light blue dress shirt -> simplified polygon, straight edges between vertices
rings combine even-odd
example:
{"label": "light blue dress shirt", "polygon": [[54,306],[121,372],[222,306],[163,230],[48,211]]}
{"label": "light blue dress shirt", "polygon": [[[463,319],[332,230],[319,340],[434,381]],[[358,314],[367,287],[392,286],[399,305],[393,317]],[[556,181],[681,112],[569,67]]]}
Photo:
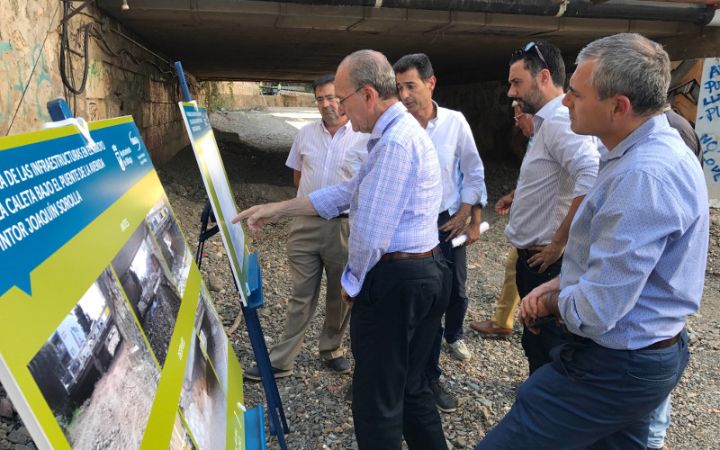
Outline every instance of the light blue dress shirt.
{"label": "light blue dress shirt", "polygon": [[310,193],[309,198],[317,213],[324,218],[333,218],[349,207],[350,217],[349,258],[341,279],[342,286],[350,296],[355,297],[360,291],[367,273],[374,267],[383,254],[398,251],[416,253],[426,252],[438,244],[437,219],[442,197],[441,177],[437,154],[428,135],[402,104],[398,102],[389,107],[381,116],[375,125],[368,142],[368,159],[353,179]]}
{"label": "light blue dress shirt", "polygon": [[698,311],[703,288],[709,236],[709,211],[707,190],[702,172],[695,157],[668,123],[664,115],[658,115],[648,120],[611,151],[602,148],[600,167],[596,182],[586,196],[575,217],[564,256],[560,278],[559,309],[570,332],[588,338],[607,348],[635,350],[674,336],[684,328],[686,316]]}

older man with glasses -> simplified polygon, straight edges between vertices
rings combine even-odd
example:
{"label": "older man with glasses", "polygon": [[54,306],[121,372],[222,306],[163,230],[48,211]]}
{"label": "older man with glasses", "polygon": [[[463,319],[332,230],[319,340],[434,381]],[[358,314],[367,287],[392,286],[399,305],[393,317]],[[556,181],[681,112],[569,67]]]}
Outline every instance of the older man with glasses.
{"label": "older man with glasses", "polygon": [[[516,189],[499,200],[495,210],[509,210],[509,220],[505,233],[510,243],[517,249],[516,282],[520,297],[527,295],[531,290],[559,274],[570,225],[585,194],[594,183],[598,167],[599,155],[595,138],[576,134],[571,130],[568,109],[562,105],[565,68],[560,51],[556,46],[543,42],[531,42],[513,54],[510,60],[508,96],[517,102],[522,112],[534,115],[534,135],[522,163]],[[529,332],[526,327],[523,332],[522,345],[529,362],[530,374],[549,361],[550,349],[568,339],[567,333],[553,321],[546,321],[540,328],[539,334]]]}
{"label": "older man with glasses", "polygon": [[[348,257],[348,242],[349,230],[348,215],[346,211],[329,221],[319,217],[297,217],[291,222],[287,244],[287,251],[292,277],[292,295],[288,301],[286,324],[282,336],[269,352],[275,378],[291,376],[295,359],[301,350],[305,333],[317,307],[323,270],[327,281],[325,318],[319,339],[319,356],[333,373],[340,374],[351,372],[350,364],[344,356],[343,339],[349,323],[350,307],[342,301],[340,279]],[[285,165],[294,170],[294,183],[298,190],[297,197],[304,197],[324,187],[351,179],[367,158],[367,134],[354,132],[347,116],[340,112],[339,98],[335,96],[334,74],[328,74],[316,80],[313,84],[317,107],[322,119],[302,127],[294,141]],[[260,380],[260,374],[256,366],[244,371],[245,378],[252,380]]]}
{"label": "older man with glasses", "polygon": [[253,207],[240,213],[234,220],[247,219],[251,231],[281,217],[316,214],[329,219],[349,208],[351,221],[348,262],[341,278],[344,299],[353,305],[350,329],[355,368],[353,376],[353,421],[359,450],[401,450],[403,437],[410,450],[423,449],[446,450],[447,446],[439,414],[424,372],[442,316],[448,305],[451,275],[439,246],[437,219],[442,199],[441,172],[437,154],[430,138],[417,121],[398,100],[395,74],[386,57],[376,51],[360,50],[346,57],[337,68],[336,87],[343,111],[350,119],[354,130],[369,133],[368,159],[351,180],[319,190],[306,197]]}

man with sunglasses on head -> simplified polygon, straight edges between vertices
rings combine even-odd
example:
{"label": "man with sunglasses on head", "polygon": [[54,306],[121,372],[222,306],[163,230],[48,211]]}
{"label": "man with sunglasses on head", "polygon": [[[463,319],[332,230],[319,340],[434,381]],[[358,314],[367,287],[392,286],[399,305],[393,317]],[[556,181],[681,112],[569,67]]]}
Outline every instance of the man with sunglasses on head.
{"label": "man with sunglasses on head", "polygon": [[[496,210],[509,210],[509,219],[505,234],[511,244],[517,248],[516,283],[521,298],[528,294],[531,290],[559,274],[570,225],[585,194],[594,183],[598,168],[599,155],[595,138],[575,134],[570,128],[568,109],[562,105],[565,68],[560,51],[556,46],[543,42],[531,42],[513,54],[510,60],[508,96],[517,101],[523,113],[533,114],[534,136],[523,160],[515,190],[498,200]],[[545,321],[536,333],[523,328],[522,345],[529,362],[530,374],[549,361],[550,349],[570,338],[555,321]]]}
{"label": "man with sunglasses on head", "polygon": [[[285,328],[281,337],[269,352],[270,360],[276,378],[291,376],[294,362],[301,350],[306,330],[312,319],[317,306],[323,269],[327,279],[326,300],[326,313],[318,344],[320,357],[333,373],[340,374],[351,372],[350,364],[344,356],[343,339],[349,323],[350,307],[342,301],[340,279],[347,259],[349,227],[347,210],[329,221],[319,217],[295,217],[290,225],[287,247],[287,252],[292,280],[292,295],[288,302]],[[354,132],[347,116],[340,111],[333,74],[327,74],[314,81],[313,88],[321,120],[309,124],[300,129],[293,143],[286,163],[294,172],[294,184],[298,188],[297,197],[304,197],[317,190],[333,184],[351,179],[367,157],[367,134]],[[261,378],[257,367],[251,367],[243,373],[247,379],[259,381]]]}
{"label": "man with sunglasses on head", "polygon": [[[468,299],[466,294],[467,260],[466,247],[479,239],[482,208],[487,203],[487,197],[484,179],[484,169],[470,127],[462,113],[440,107],[432,98],[436,82],[432,65],[426,54],[419,53],[402,56],[393,66],[396,76],[399,96],[404,105],[430,136],[437,151],[441,167],[443,199],[438,217],[440,246],[452,272],[452,285],[449,303],[444,315],[445,319],[444,328],[440,327],[433,345],[433,350],[426,372],[438,409],[444,412],[454,412],[459,402],[440,382],[441,370],[439,364],[441,345],[444,336],[450,355],[456,359],[466,361],[472,357],[464,342],[463,325],[468,305]],[[452,239],[463,234],[467,236],[466,243],[453,248]]]}
{"label": "man with sunglasses on head", "polygon": [[353,304],[350,327],[352,352],[355,360],[352,388],[352,408],[355,434],[359,450],[401,450],[403,437],[410,450],[428,449],[446,450],[447,446],[438,410],[424,372],[441,319],[448,303],[451,274],[438,246],[437,218],[442,198],[441,174],[437,154],[430,138],[417,121],[398,100],[396,80],[392,67],[384,55],[373,50],[360,50],[346,57],[338,66],[335,85],[341,112],[347,113],[354,130],[369,133],[368,159],[352,179],[314,192],[305,197],[253,207],[240,213],[233,222],[246,218],[251,231],[259,229],[266,223],[286,216],[317,215],[329,219],[349,208],[350,220],[349,257],[341,279],[344,299]]}
{"label": "man with sunglasses on head", "polygon": [[529,326],[540,317],[562,319],[574,340],[553,349],[551,363],[540,368],[519,388],[514,406],[475,449],[581,449],[644,450],[647,444],[650,415],[677,384],[688,363],[689,355],[685,324],[688,316],[698,311],[704,285],[710,222],[707,189],[704,176],[695,156],[669,124],[663,112],[671,77],[671,61],[662,46],[638,34],[624,33],[596,40],[580,51],[564,102],[570,112],[572,129],[580,134],[597,136],[604,146],[596,182],[590,189],[573,222],[560,276],[538,287],[522,300],[519,318]]}

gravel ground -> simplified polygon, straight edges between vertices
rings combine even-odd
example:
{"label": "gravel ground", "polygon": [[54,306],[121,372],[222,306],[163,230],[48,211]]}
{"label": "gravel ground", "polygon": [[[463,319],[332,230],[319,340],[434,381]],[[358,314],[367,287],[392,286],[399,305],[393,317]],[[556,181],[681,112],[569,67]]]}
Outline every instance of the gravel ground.
{"label": "gravel ground", "polygon": [[[720,377],[715,369],[720,366],[720,220],[717,209],[713,211],[708,266],[701,312],[689,319],[692,358],[681,383],[674,392],[672,425],[669,431],[666,449],[720,449]],[[441,357],[445,383],[463,402],[456,413],[442,415],[446,436],[453,449],[471,449],[511,407],[517,386],[526,378],[527,364],[520,346],[520,330],[517,326],[509,339],[484,339],[468,329],[465,340],[474,357],[467,363],[452,360],[445,352]],[[357,449],[354,439],[350,405],[344,401],[345,387],[351,379],[350,375],[334,375],[324,368],[318,357],[317,341],[324,309],[322,301],[307,333],[305,345],[296,362],[293,376],[277,382],[292,432],[287,438],[289,449]],[[296,128],[278,125],[281,118],[253,111],[216,114],[210,117],[223,138],[220,145],[228,174],[240,208],[262,202],[294,197],[290,171],[283,165]],[[466,322],[488,318],[492,314],[502,281],[504,262],[508,248],[503,232],[506,219],[498,216],[489,208],[483,217],[492,226],[468,252],[468,291],[470,306]],[[266,307],[260,310],[268,347],[280,336],[284,324],[285,306],[291,287],[285,248],[287,225],[287,221],[270,226],[249,244],[250,250],[258,252],[263,270]],[[238,324],[229,337],[244,368],[254,365],[254,358],[239,313],[238,299],[220,239],[215,237],[208,242],[202,271],[227,330]],[[191,149],[187,148],[158,171],[190,246],[197,242],[199,215],[206,198]],[[509,163],[485,163],[490,205],[514,185],[518,169]],[[9,418],[0,415],[0,449],[18,448],[6,437],[23,426],[15,413]],[[253,406],[264,401],[261,384],[245,382],[246,405]],[[280,448],[273,439],[267,448]],[[237,138],[236,130],[242,132],[242,140]]]}

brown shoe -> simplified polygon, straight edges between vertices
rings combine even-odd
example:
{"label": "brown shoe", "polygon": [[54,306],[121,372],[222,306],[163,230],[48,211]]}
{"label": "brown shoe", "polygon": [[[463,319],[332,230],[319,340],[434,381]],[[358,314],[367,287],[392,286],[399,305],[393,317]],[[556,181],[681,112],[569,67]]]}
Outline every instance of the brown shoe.
{"label": "brown shoe", "polygon": [[471,322],[469,325],[470,328],[485,336],[506,336],[512,334],[513,329],[507,328],[499,327],[494,324],[491,320],[486,320],[478,322]]}

